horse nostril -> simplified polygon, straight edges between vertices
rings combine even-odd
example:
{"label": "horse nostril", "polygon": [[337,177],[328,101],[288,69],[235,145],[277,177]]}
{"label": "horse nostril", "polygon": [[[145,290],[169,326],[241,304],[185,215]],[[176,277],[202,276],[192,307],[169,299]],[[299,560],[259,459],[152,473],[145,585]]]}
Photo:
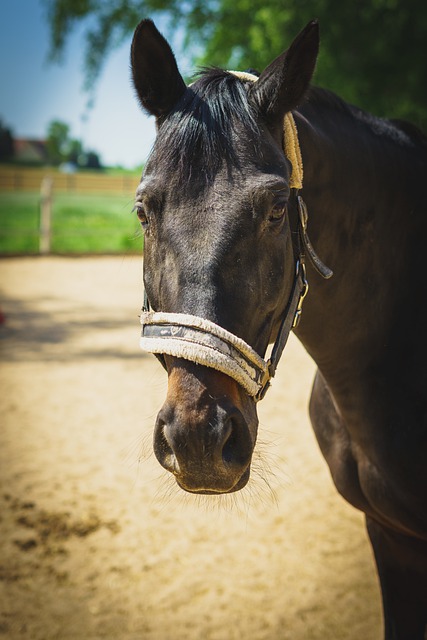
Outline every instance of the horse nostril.
{"label": "horse nostril", "polygon": [[228,435],[222,448],[222,459],[225,465],[230,466],[238,465],[239,467],[245,466],[249,463],[251,455],[251,449],[248,440],[245,436],[243,425],[241,423],[243,419],[236,416],[231,416],[228,421]]}
{"label": "horse nostril", "polygon": [[222,458],[224,463],[228,465],[232,464],[236,461],[235,458],[235,453],[237,446],[237,439],[232,429],[225,443],[222,450]]}
{"label": "horse nostril", "polygon": [[167,432],[168,426],[162,419],[158,419],[156,427],[154,449],[157,459],[164,468],[172,473],[179,473],[179,465],[172,447],[167,437]]}

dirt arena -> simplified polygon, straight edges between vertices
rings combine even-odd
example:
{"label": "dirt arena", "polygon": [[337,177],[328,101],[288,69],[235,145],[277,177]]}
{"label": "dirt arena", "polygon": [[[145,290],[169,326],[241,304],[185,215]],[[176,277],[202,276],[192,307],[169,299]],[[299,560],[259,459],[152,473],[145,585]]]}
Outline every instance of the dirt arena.
{"label": "dirt arena", "polygon": [[133,257],[75,258],[1,259],[0,264],[1,351],[0,530],[0,636],[10,639],[227,640],[379,640],[381,636],[380,594],[362,516],[337,496],[309,425],[307,406],[314,366],[297,341],[291,338],[272,388],[260,406],[260,438],[251,485],[234,497],[196,499],[181,492],[160,468],[151,451],[152,426],[166,392],[166,375],[153,357],[140,352],[138,315],[141,296],[141,259]]}

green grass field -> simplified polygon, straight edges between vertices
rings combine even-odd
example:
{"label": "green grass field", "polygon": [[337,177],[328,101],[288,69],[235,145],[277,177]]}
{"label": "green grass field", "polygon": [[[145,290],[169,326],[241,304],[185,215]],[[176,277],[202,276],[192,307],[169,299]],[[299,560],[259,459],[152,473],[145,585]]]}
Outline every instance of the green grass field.
{"label": "green grass field", "polygon": [[[56,193],[53,200],[52,231],[51,249],[53,253],[102,253],[141,252],[143,242],[139,224],[132,210],[133,202],[131,198],[119,195],[107,195]],[[38,233],[40,213],[40,194],[33,192],[1,192],[0,197],[0,255],[39,253],[39,242]]]}

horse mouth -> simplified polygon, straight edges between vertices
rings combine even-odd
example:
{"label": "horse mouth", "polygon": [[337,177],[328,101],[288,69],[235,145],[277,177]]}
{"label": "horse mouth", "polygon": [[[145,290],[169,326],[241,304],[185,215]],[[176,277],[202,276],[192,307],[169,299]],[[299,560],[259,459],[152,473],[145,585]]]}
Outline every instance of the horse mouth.
{"label": "horse mouth", "polygon": [[228,487],[224,486],[219,486],[219,482],[214,482],[210,483],[205,480],[199,484],[196,480],[188,478],[180,478],[175,475],[176,482],[180,488],[188,493],[199,495],[221,495],[233,493],[239,491],[245,487],[249,480],[250,476],[250,464],[237,481],[236,483]]}

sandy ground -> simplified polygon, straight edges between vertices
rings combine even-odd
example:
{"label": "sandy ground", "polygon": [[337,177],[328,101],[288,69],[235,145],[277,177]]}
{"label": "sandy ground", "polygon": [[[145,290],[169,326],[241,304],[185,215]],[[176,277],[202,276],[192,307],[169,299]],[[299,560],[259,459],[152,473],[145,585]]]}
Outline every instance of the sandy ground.
{"label": "sandy ground", "polygon": [[1,308],[7,320],[1,325],[0,556],[0,636],[36,640],[64,639],[173,640],[378,640],[381,636],[380,598],[374,566],[361,515],[345,503],[335,491],[309,425],[306,406],[315,367],[296,340],[290,341],[274,385],[260,407],[260,441],[251,486],[234,497],[197,499],[180,492],[151,454],[151,429],[166,392],[166,376],[153,357],[138,351],[138,314],[141,297],[141,263],[139,258],[44,258],[0,260]]}

